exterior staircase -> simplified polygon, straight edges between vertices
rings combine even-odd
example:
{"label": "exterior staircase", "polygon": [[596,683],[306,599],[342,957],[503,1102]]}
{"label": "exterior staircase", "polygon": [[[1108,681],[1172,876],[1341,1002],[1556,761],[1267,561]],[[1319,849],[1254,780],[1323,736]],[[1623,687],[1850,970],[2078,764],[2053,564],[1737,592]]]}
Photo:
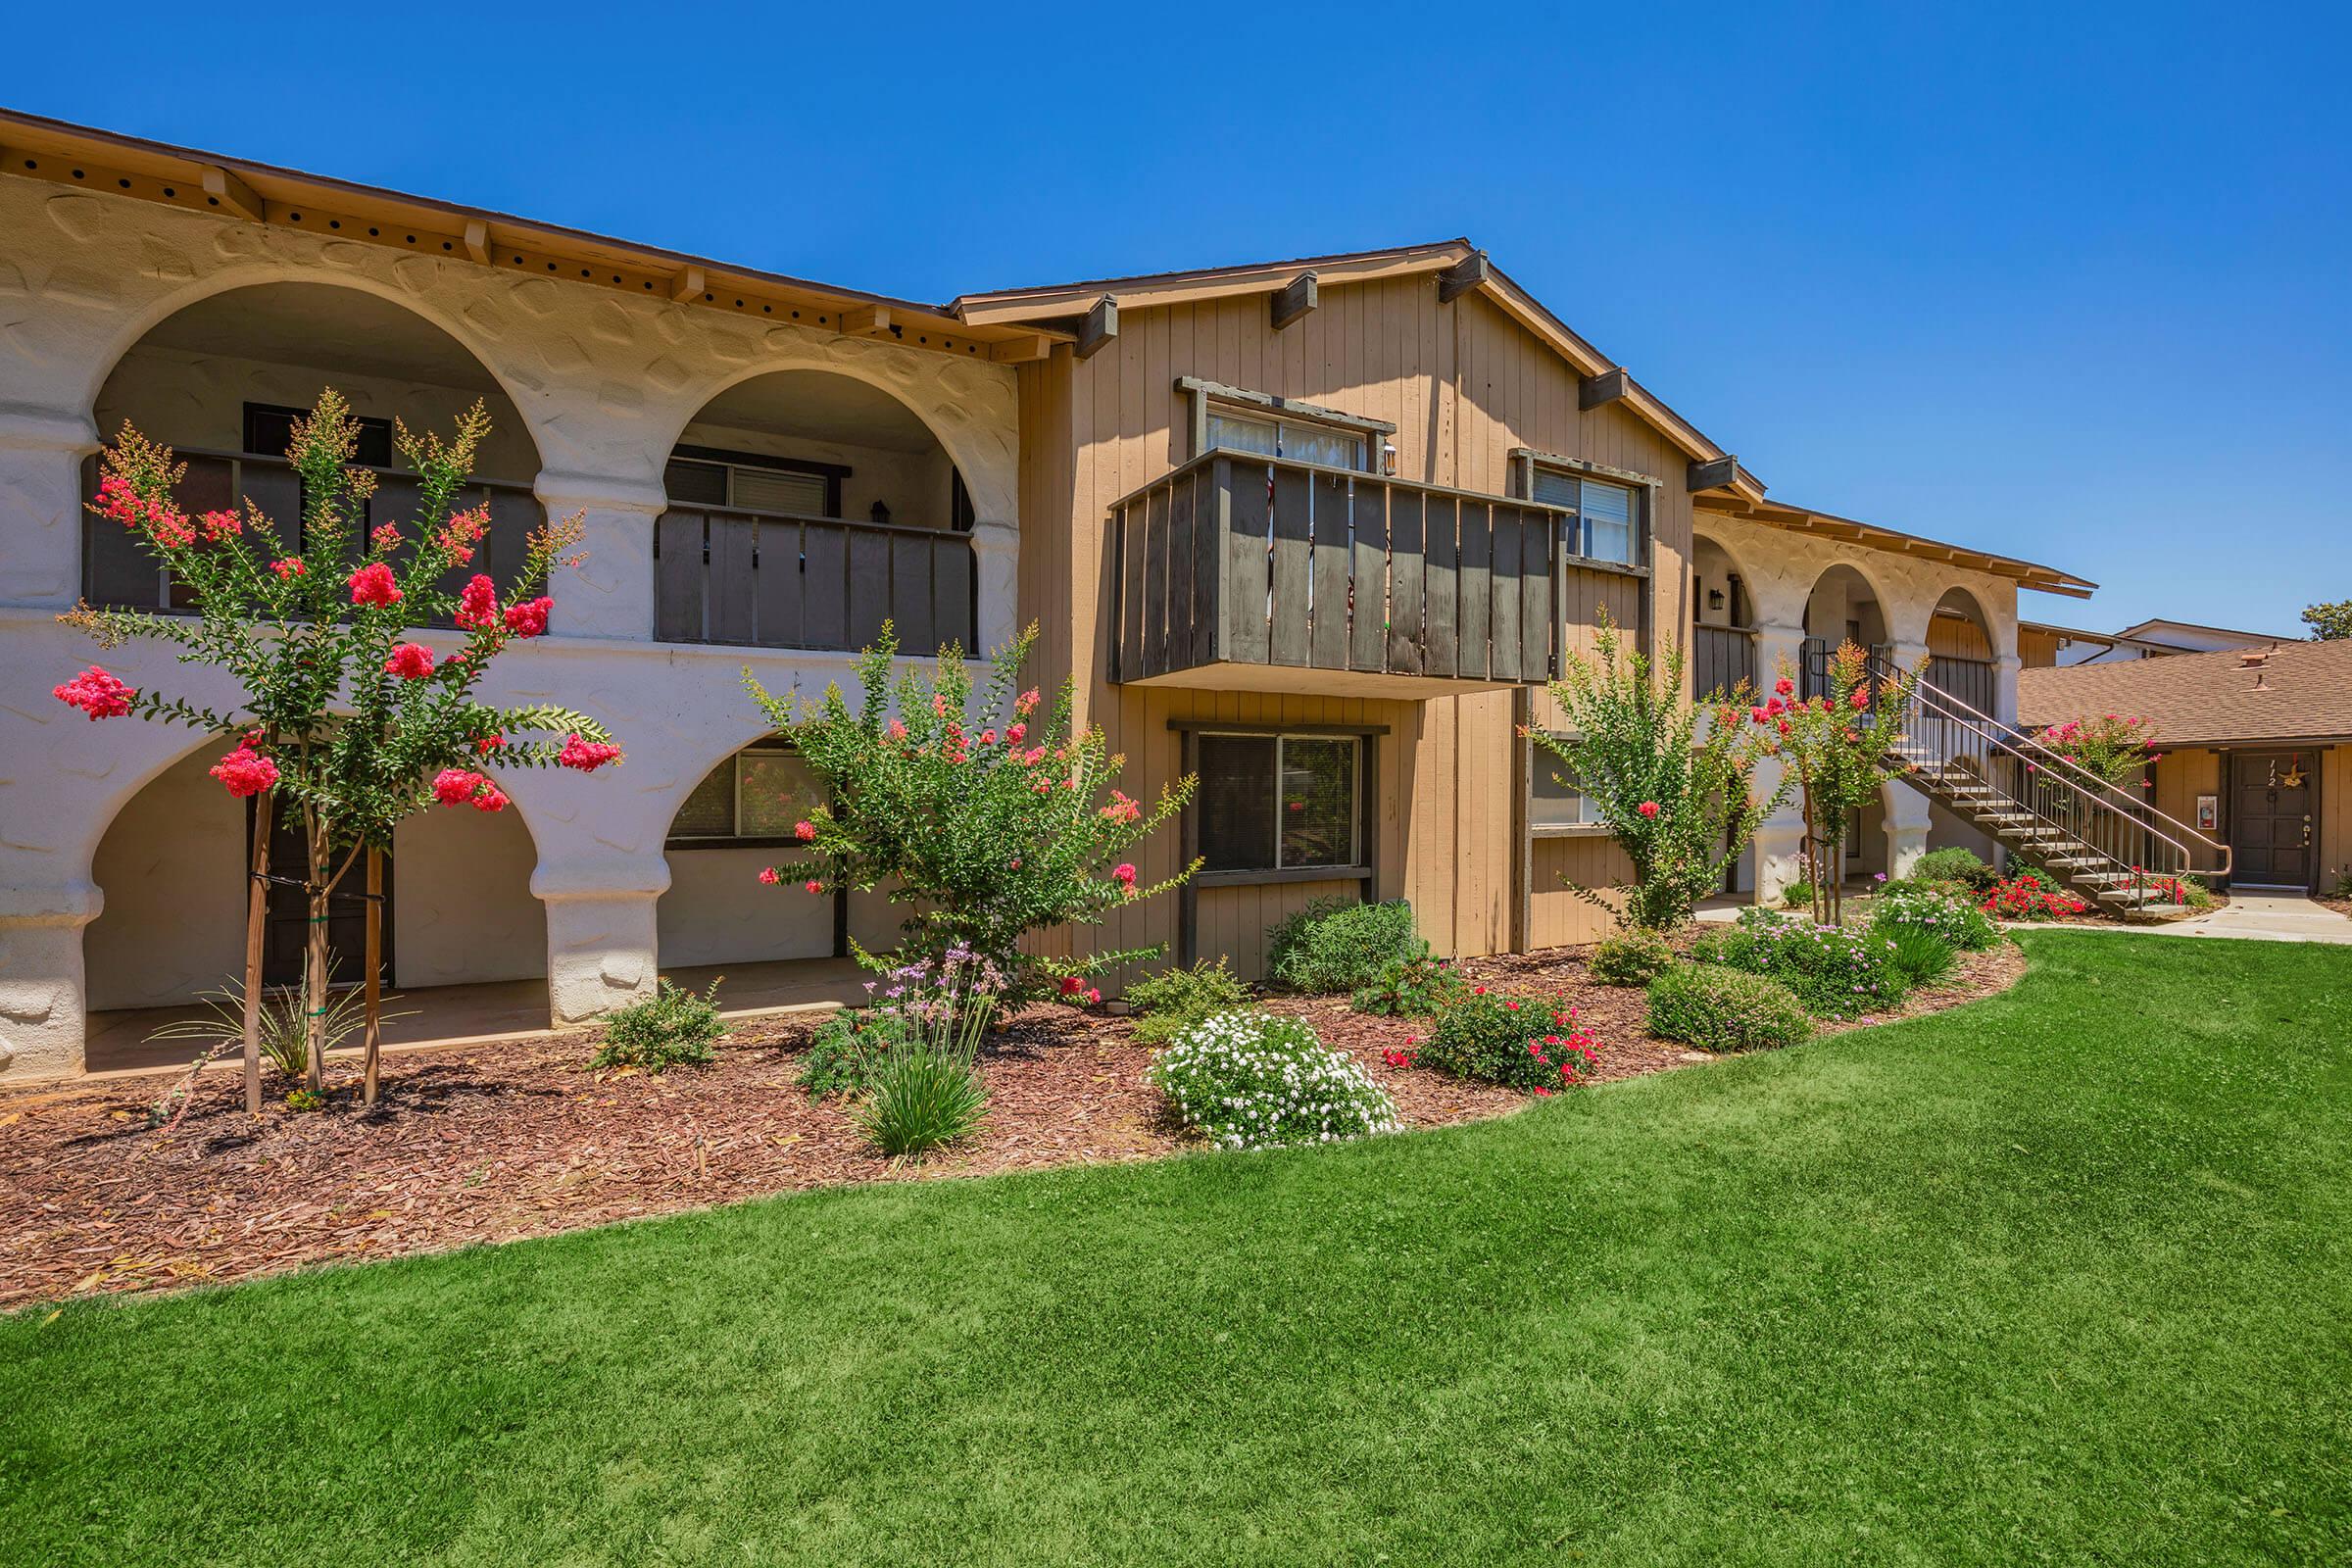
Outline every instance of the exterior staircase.
{"label": "exterior staircase", "polygon": [[[2174,902],[2154,884],[2184,875],[2206,880],[2228,876],[2230,849],[2156,809],[2135,792],[2118,787],[2056,755],[2028,736],[1922,678],[1902,733],[1894,737],[1886,756],[1912,786],[2083,897],[2122,912]],[[1870,662],[1874,684],[1894,673],[1893,665],[1875,652]]]}

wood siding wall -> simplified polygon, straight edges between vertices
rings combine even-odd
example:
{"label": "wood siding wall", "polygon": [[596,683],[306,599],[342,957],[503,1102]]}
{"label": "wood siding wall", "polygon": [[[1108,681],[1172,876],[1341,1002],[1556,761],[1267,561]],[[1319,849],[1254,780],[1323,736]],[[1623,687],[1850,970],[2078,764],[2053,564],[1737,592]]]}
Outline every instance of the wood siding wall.
{"label": "wood siding wall", "polygon": [[[1175,384],[1185,374],[1395,423],[1399,477],[1499,496],[1511,492],[1511,451],[1523,447],[1652,476],[1652,625],[1685,625],[1691,517],[1685,454],[1614,404],[1582,411],[1573,368],[1475,292],[1440,306],[1434,276],[1324,288],[1319,308],[1278,333],[1265,295],[1121,313],[1119,336],[1088,361],[1064,347],[1021,370],[1021,617],[1041,625],[1034,668],[1048,684],[1073,674],[1081,718],[1101,723],[1126,758],[1130,792],[1155,791],[1179,772],[1173,716],[1215,716],[1259,723],[1388,723],[1377,765],[1378,894],[1409,898],[1433,946],[1456,956],[1504,951],[1513,939],[1519,849],[1511,692],[1480,693],[1420,702],[1154,690],[1109,684],[1113,563],[1108,541],[1112,506],[1190,459],[1189,398]],[[1606,917],[1555,885],[1561,870],[1597,883],[1614,879],[1613,848],[1585,841],[1547,841],[1535,851],[1530,938],[1538,944],[1587,939],[1605,928]],[[1204,890],[1200,900],[1200,952],[1229,952],[1252,975],[1264,926],[1305,895],[1293,883],[1278,888]],[[1629,626],[1645,584],[1620,577],[1577,573],[1565,587],[1570,646],[1590,646],[1592,612],[1604,604]],[[1167,942],[1173,951],[1177,902],[1170,897],[1115,913],[1102,930],[1083,933],[1083,950]],[[1166,831],[1143,850],[1146,878],[1174,869],[1178,835]],[[1069,932],[1044,939],[1058,952],[1072,948]]]}
{"label": "wood siding wall", "polygon": [[[2352,745],[2299,747],[2291,743],[2247,748],[2258,753],[2302,751],[2309,760],[2317,787],[2315,881],[2319,892],[2331,892],[2352,870]],[[2226,843],[2230,838],[2229,792],[2224,788],[2225,759],[2221,751],[2203,748],[2179,748],[2166,751],[2156,769],[2155,808],[2186,823],[2195,824],[2195,798],[2202,793],[2220,796],[2222,816],[2215,837]]]}

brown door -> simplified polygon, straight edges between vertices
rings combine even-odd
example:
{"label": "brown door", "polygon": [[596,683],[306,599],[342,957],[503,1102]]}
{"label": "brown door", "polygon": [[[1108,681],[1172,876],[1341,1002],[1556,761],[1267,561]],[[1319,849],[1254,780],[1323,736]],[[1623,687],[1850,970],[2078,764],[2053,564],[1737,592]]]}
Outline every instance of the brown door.
{"label": "brown door", "polygon": [[2233,854],[2232,882],[2239,884],[2304,888],[2310,886],[2317,795],[2316,756],[2309,753],[2234,754],[2230,760],[2230,838]]}

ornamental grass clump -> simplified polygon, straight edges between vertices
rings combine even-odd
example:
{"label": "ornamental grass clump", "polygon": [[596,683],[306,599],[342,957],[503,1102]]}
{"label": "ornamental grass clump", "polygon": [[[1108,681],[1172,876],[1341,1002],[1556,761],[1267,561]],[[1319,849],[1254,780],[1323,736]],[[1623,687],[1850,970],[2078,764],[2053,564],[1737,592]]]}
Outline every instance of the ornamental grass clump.
{"label": "ornamental grass clump", "polygon": [[1952,945],[1935,931],[1913,926],[1873,927],[1872,937],[1886,941],[1888,962],[1907,990],[1938,984],[1951,976],[1958,964],[1958,954]]}
{"label": "ornamental grass clump", "polygon": [[1770,977],[1708,963],[1677,964],[1652,980],[1647,991],[1647,1028],[1652,1035],[1717,1054],[1783,1048],[1809,1039],[1815,1026],[1795,993]]}
{"label": "ornamental grass clump", "polygon": [[1316,899],[1267,930],[1267,976],[1289,990],[1311,995],[1349,993],[1375,980],[1388,960],[1419,957],[1430,951],[1416,933],[1410,905],[1400,899],[1369,905],[1342,898]]}
{"label": "ornamental grass clump", "polygon": [[1905,928],[1924,931],[1938,937],[1956,951],[1975,952],[1990,948],[2000,937],[1995,923],[1976,904],[1936,886],[1913,882],[1891,882],[1886,885],[1872,906],[1872,930],[1893,937]]}
{"label": "ornamental grass clump", "polygon": [[594,1070],[632,1067],[654,1076],[678,1065],[706,1066],[715,1059],[715,1043],[726,1031],[715,1005],[716,978],[703,994],[687,991],[663,976],[655,995],[607,1014],[602,1043],[589,1063]]}
{"label": "ornamental grass clump", "polygon": [[1173,1117],[1222,1149],[1245,1150],[1326,1143],[1401,1130],[1402,1124],[1389,1096],[1347,1055],[1327,1049],[1304,1020],[1257,1011],[1230,1011],[1202,1021],[1155,1055],[1146,1080],[1162,1095]]}
{"label": "ornamental grass clump", "polygon": [[1692,956],[1702,964],[1723,966],[1768,976],[1784,983],[1816,1016],[1853,1018],[1900,1002],[1908,987],[1893,964],[1891,939],[1838,926],[1817,924],[1753,907],[1743,911],[1733,930],[1708,934],[1693,945]]}
{"label": "ornamental grass clump", "polygon": [[989,1098],[976,1064],[979,1046],[1003,1005],[1011,982],[1006,970],[993,958],[956,943],[932,960],[907,963],[891,972],[880,1008],[897,1013],[900,1040],[868,1056],[861,1065],[866,1093],[854,1114],[859,1129],[886,1156],[914,1156],[960,1141],[974,1133],[984,1118]]}
{"label": "ornamental grass clump", "polygon": [[1247,1005],[1249,989],[1231,972],[1223,956],[1213,960],[1201,959],[1189,968],[1176,968],[1136,981],[1125,988],[1124,999],[1134,1014],[1133,1034],[1141,1044],[1160,1046],[1213,1015]]}
{"label": "ornamental grass clump", "polygon": [[1455,1076],[1547,1096],[1556,1089],[1573,1086],[1588,1077],[1598,1059],[1595,1037],[1578,1025],[1577,1009],[1564,1001],[1492,993],[1482,987],[1442,1009],[1431,1036],[1419,1046],[1414,1064]]}

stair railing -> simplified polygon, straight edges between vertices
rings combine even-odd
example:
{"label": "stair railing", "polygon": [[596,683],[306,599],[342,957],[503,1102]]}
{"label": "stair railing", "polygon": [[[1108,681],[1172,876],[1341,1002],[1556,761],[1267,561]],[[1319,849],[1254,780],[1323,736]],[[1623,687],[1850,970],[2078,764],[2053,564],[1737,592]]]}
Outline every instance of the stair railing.
{"label": "stair railing", "polygon": [[[2024,734],[1922,679],[1902,738],[1929,762],[1968,774],[1993,793],[1993,808],[2022,814],[2133,878],[2132,887],[2153,877],[2226,877],[2231,866],[2231,850]],[[1892,661],[1874,652],[1869,662],[1874,682],[1897,673]]]}

